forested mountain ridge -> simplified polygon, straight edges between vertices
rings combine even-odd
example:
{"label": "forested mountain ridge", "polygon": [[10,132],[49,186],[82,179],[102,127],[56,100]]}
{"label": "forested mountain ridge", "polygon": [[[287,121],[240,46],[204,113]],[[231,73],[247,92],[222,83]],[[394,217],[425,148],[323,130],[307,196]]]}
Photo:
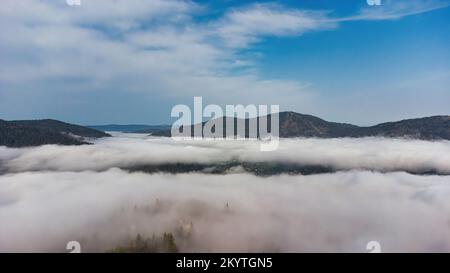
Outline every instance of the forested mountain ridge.
{"label": "forested mountain ridge", "polygon": [[15,147],[19,147],[36,146],[48,144],[73,145],[89,144],[85,139],[90,138],[107,137],[111,135],[93,129],[49,119],[45,119],[43,120],[32,120],[10,121],[0,120],[0,146]]}
{"label": "forested mountain ridge", "polygon": [[[436,116],[404,120],[393,122],[382,123],[377,125],[364,127],[345,123],[330,122],[314,116],[291,112],[279,112],[279,136],[283,138],[302,137],[334,138],[347,137],[368,137],[372,136],[389,137],[403,137],[417,139],[424,139],[428,140],[443,139],[450,140],[450,116]],[[153,136],[170,136],[172,132],[168,129],[159,131],[152,133]],[[223,131],[225,136],[227,119],[234,119],[235,127],[238,119],[228,117],[223,119]],[[185,126],[182,130],[188,130],[193,134],[193,126]],[[246,137],[248,134],[248,126],[250,119],[245,119],[246,129]],[[269,130],[271,116],[267,117]]]}

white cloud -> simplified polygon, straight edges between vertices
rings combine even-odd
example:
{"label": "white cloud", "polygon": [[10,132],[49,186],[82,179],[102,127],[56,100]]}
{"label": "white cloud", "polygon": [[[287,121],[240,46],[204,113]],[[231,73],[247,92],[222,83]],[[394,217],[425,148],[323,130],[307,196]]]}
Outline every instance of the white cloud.
{"label": "white cloud", "polygon": [[[354,252],[366,252],[365,246],[368,241],[376,240],[380,242],[383,251],[420,252],[448,252],[450,248],[450,190],[448,176],[417,176],[400,173],[385,174],[366,172],[352,172],[307,176],[284,176],[261,178],[246,174],[216,175],[186,174],[176,175],[128,173],[115,169],[103,172],[59,172],[25,173],[0,176],[0,251],[66,252],[65,246],[68,241],[77,240],[82,244],[82,251],[106,251],[118,245],[126,245],[126,240],[135,237],[138,232],[144,236],[159,235],[165,232],[174,232],[180,251],[208,252],[223,251],[246,252],[250,251],[283,252],[299,251]],[[176,229],[183,223],[193,223],[192,236],[187,240],[177,235]]]}
{"label": "white cloud", "polygon": [[259,41],[260,37],[271,36],[296,36],[308,31],[322,30],[336,27],[336,24],[327,19],[327,14],[322,11],[307,11],[285,8],[277,4],[256,4],[245,8],[232,10],[226,13],[224,17],[219,24],[216,31],[224,40],[227,45],[234,47],[246,47],[253,42]]}
{"label": "white cloud", "polygon": [[[187,1],[137,1],[116,1],[112,3],[86,1],[79,7],[70,7],[49,2],[31,2],[8,1],[0,7],[1,21],[0,38],[3,42],[0,49],[4,57],[0,62],[0,83],[3,87],[2,92],[20,92],[31,89],[44,95],[51,90],[58,90],[74,92],[108,92],[108,90],[125,90],[160,97],[175,97],[181,100],[196,95],[208,96],[217,102],[224,102],[230,97],[235,99],[234,103],[244,103],[256,97],[266,103],[280,97],[280,92],[293,95],[299,99],[305,96],[303,85],[295,81],[263,79],[253,72],[240,74],[233,73],[234,68],[252,65],[251,60],[243,59],[235,51],[224,48],[214,40],[215,30],[193,23],[190,19],[196,11],[202,9],[198,5]],[[130,28],[115,28],[117,22],[129,22]]]}
{"label": "white cloud", "polygon": [[331,167],[339,170],[362,169],[381,171],[403,171],[418,172],[435,171],[442,174],[450,174],[450,141],[430,141],[376,138],[304,139],[282,139],[278,150],[271,152],[260,152],[260,145],[259,141],[202,140],[182,141],[169,138],[145,137],[141,138],[115,137],[101,140],[94,145],[76,146],[64,146],[48,145],[34,148],[14,149],[0,147],[0,165],[10,171],[16,172],[31,171],[81,171],[85,170],[102,171],[116,167],[127,167],[139,165],[155,165],[167,163],[221,163],[233,160],[237,160],[241,162],[264,162],[293,163],[301,165],[310,165]]}
{"label": "white cloud", "polygon": [[2,20],[13,21],[20,23],[35,24],[69,24],[74,23],[80,25],[98,24],[103,26],[118,22],[129,22],[138,23],[144,20],[148,21],[162,19],[173,21],[176,19],[187,19],[189,14],[200,9],[198,5],[190,1],[166,0],[130,0],[126,1],[120,0],[116,1],[104,0],[87,0],[83,1],[82,5],[75,7],[67,5],[65,1],[58,1],[46,0],[42,1],[28,0],[14,1],[8,0],[3,3],[0,9]]}

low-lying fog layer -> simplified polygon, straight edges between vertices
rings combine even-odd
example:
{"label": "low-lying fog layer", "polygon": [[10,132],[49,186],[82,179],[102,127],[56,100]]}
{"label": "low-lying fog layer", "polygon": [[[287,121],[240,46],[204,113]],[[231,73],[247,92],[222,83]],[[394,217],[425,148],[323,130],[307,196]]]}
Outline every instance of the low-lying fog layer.
{"label": "low-lying fog layer", "polygon": [[158,174],[128,173],[118,169],[113,169],[103,172],[52,172],[12,174],[0,177],[0,251],[64,251],[67,241],[76,240],[81,243],[84,251],[104,251],[109,250],[139,233],[144,236],[174,231],[192,222],[192,235],[187,240],[177,237],[176,242],[181,251],[364,251],[367,241],[378,240],[384,251],[450,251],[450,178],[445,176],[419,176],[402,173],[392,173],[386,174],[357,171],[305,176],[285,176],[262,178],[247,174],[214,175],[194,174]]}
{"label": "low-lying fog layer", "polygon": [[153,165],[173,163],[187,163],[210,164],[221,163],[230,161],[249,162],[270,162],[289,163],[330,167],[336,170],[362,169],[387,172],[392,171],[407,171],[415,173],[430,172],[441,174],[450,174],[450,141],[428,141],[378,138],[304,139],[282,139],[278,150],[271,152],[261,152],[259,141],[232,141],[206,140],[176,141],[169,138],[135,137],[123,136],[101,139],[95,145],[73,146],[64,146],[48,145],[34,148],[16,149],[10,149],[0,146],[0,170],[14,172],[49,170],[56,171],[103,171],[113,167],[125,168],[144,165]]}
{"label": "low-lying fog layer", "polygon": [[[115,247],[125,245],[138,234],[145,238],[169,232],[175,235],[175,242],[180,251],[279,251],[283,252],[300,251],[365,252],[368,241],[379,241],[383,251],[413,252],[417,251],[450,252],[450,175],[415,175],[403,172],[388,172],[392,170],[415,170],[434,169],[443,174],[450,174],[450,143],[446,141],[436,142],[368,138],[364,139],[305,139],[283,140],[276,152],[259,152],[259,145],[253,142],[225,141],[175,142],[171,139],[116,137],[99,141],[94,145],[71,147],[48,146],[22,149],[8,149],[0,146],[0,158],[5,174],[0,176],[0,252],[17,251],[66,251],[66,242],[75,240],[81,243],[82,251],[109,251]],[[302,164],[326,164],[349,170],[323,174],[305,175],[284,175],[261,177],[246,173],[237,168],[223,175],[196,173],[175,174],[130,172],[117,168],[142,164],[223,162],[222,160],[298,162]],[[380,170],[384,172],[357,170],[358,169]]]}

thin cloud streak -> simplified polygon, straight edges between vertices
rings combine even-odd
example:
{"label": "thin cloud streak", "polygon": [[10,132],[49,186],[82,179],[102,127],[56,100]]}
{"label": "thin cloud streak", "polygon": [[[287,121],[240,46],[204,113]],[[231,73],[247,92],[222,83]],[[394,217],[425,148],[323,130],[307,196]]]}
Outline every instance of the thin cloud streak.
{"label": "thin cloud streak", "polygon": [[391,20],[400,19],[404,17],[425,13],[436,10],[446,8],[450,6],[450,1],[446,0],[441,1],[431,0],[418,0],[414,1],[402,0],[388,1],[384,0],[380,6],[371,7],[367,7],[360,10],[358,14],[346,17],[338,18],[331,20],[336,22],[355,21],[378,20]]}

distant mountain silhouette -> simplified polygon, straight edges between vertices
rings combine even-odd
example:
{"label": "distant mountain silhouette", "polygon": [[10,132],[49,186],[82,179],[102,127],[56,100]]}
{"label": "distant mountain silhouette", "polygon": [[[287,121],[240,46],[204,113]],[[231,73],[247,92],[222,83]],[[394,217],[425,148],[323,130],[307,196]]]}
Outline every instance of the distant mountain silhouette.
{"label": "distant mountain silhouette", "polygon": [[[346,137],[366,137],[371,136],[396,137],[431,140],[443,139],[450,140],[450,116],[437,116],[382,123],[374,126],[364,127],[343,123],[329,122],[314,116],[301,114],[293,112],[280,112],[279,117],[279,134],[281,138],[304,137],[333,138]],[[111,135],[99,130],[49,119],[37,120],[6,121],[0,119],[0,146],[17,147],[37,146],[47,144],[74,145],[87,144],[89,138],[107,137]],[[143,125],[146,128],[136,128],[142,125],[104,125],[106,127],[96,126],[91,126],[97,128],[104,128],[113,131],[111,126],[120,126],[115,129],[129,130],[139,129],[131,132],[151,133],[152,136],[171,136],[170,125]],[[233,118],[223,117],[223,131],[225,136],[227,122],[231,119],[235,127],[239,121],[246,125],[245,136],[248,136],[248,127],[251,119],[240,120]],[[193,125],[183,127],[183,130],[189,130],[193,136]],[[269,131],[270,131],[270,114],[267,118]],[[203,127],[205,123],[194,125]],[[233,135],[238,134],[234,130]]]}
{"label": "distant mountain silhouette", "polygon": [[8,121],[0,120],[0,146],[17,147],[37,146],[47,144],[76,145],[87,144],[86,138],[97,138],[111,136],[103,132],[81,126],[70,124],[55,120],[47,119],[42,120],[32,120]]}
{"label": "distant mountain silhouette", "polygon": [[152,125],[154,126],[150,126],[147,128],[135,131],[134,132],[134,133],[138,133],[151,134],[157,132],[169,130],[171,129],[171,125]]}
{"label": "distant mountain silhouette", "polygon": [[369,127],[363,127],[359,136],[370,136],[372,135],[390,137],[396,137],[403,136],[420,139],[443,139],[450,140],[450,116],[432,116],[434,117],[429,117],[413,119],[409,119],[395,122],[388,122]]}
{"label": "distant mountain silhouette", "polygon": [[149,134],[155,132],[155,131],[164,130],[170,129],[171,125],[152,125],[136,124],[122,125],[114,124],[110,124],[108,125],[90,125],[86,126],[86,127],[105,132],[108,131],[114,132],[135,133],[142,133]]}
{"label": "distant mountain silhouette", "polygon": [[[401,137],[430,140],[437,139],[443,139],[450,140],[450,116],[437,116],[413,119],[409,119],[395,122],[382,123],[374,126],[364,127],[343,123],[329,122],[314,116],[290,112],[279,112],[279,134],[281,138],[304,137],[333,138],[348,137],[364,137],[371,136],[394,137]],[[152,133],[153,136],[171,136],[170,128]],[[228,118],[223,118],[223,130],[225,136],[226,126],[226,121],[232,119],[236,126],[238,118]],[[192,136],[194,126],[204,126],[205,122],[202,125],[186,126],[181,129],[190,131]],[[248,136],[248,130],[249,118],[244,121],[240,120],[246,124],[245,136]],[[267,116],[269,131],[270,129],[270,121],[271,115]],[[236,135],[235,131],[232,135]]]}

